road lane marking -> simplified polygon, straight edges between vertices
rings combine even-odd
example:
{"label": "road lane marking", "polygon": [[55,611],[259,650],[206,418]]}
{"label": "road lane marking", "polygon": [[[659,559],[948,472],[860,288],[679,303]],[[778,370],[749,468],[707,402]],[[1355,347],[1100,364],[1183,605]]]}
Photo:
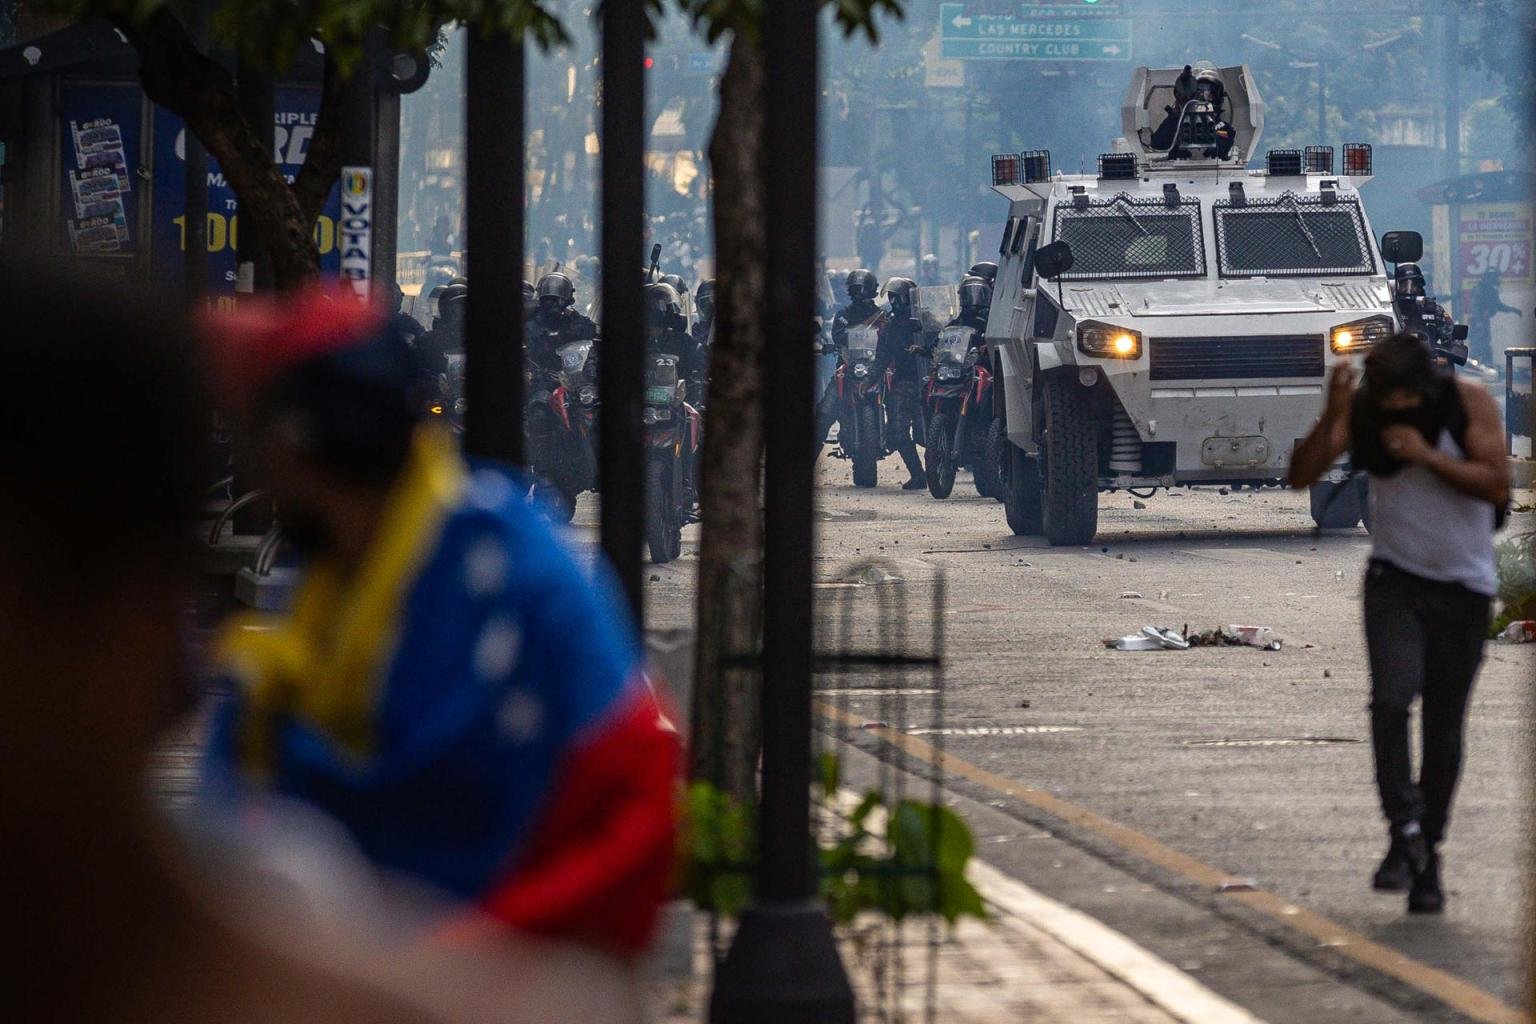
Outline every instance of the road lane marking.
{"label": "road lane marking", "polygon": [[[1220,897],[1234,900],[1335,951],[1430,996],[1470,1018],[1485,1024],[1531,1024],[1529,1016],[1467,981],[1383,945],[1264,889],[1222,892]],[[872,725],[863,730],[944,772],[969,780],[1008,797],[1014,798],[1093,834],[1146,861],[1217,893],[1234,878],[1230,874],[1170,847],[1144,833],[1111,820],[1070,801],[997,774],[940,750],[922,739],[884,726]],[[831,721],[858,729],[865,721],[818,700],[815,710]]]}
{"label": "road lane marking", "polygon": [[1205,987],[1195,979],[1091,916],[1051,899],[988,864],[973,858],[966,869],[970,880],[986,901],[1034,926],[1137,991],[1150,1002],[1186,1024],[1262,1024],[1261,1019]]}

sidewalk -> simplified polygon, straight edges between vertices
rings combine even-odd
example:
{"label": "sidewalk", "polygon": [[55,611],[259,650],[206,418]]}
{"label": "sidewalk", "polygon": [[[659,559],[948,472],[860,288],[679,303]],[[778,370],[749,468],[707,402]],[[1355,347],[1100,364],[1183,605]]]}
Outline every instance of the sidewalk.
{"label": "sidewalk", "polygon": [[[1112,930],[977,861],[971,865],[970,878],[984,896],[993,919],[987,923],[970,920],[941,931],[932,996],[935,1022],[939,1024],[1016,1024],[1021,1021],[1059,1021],[1074,1024],[1263,1024],[1259,1020]],[[899,957],[903,966],[898,976],[880,975],[880,964],[891,959],[864,952],[845,936],[842,956],[859,997],[860,1019],[923,1022],[930,993],[927,983],[927,924],[920,922],[905,927]],[[707,922],[701,916],[695,925],[694,978],[685,982],[657,983],[653,989],[653,1019],[668,1024],[692,1024],[707,1020],[710,968]]]}

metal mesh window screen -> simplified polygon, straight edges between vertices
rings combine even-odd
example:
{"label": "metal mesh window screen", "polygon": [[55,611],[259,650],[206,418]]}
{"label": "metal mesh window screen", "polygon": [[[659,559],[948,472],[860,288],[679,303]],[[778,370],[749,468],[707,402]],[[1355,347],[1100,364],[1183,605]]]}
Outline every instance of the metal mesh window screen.
{"label": "metal mesh window screen", "polygon": [[1219,270],[1223,277],[1346,275],[1366,275],[1376,272],[1376,263],[1357,200],[1340,197],[1331,205],[1324,205],[1320,197],[1301,196],[1289,191],[1275,199],[1255,200],[1251,196],[1241,208],[1225,200],[1213,203]]}
{"label": "metal mesh window screen", "polygon": [[1073,269],[1060,276],[1065,280],[1203,277],[1206,271],[1199,200],[1186,199],[1171,207],[1161,198],[1134,199],[1122,193],[1109,199],[1092,201],[1083,210],[1066,204],[1055,207],[1055,240],[1068,242],[1074,257]]}

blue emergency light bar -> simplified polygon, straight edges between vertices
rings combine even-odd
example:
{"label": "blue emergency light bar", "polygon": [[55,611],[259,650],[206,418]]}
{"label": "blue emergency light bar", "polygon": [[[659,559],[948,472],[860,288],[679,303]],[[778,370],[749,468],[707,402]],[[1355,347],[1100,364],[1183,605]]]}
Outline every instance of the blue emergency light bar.
{"label": "blue emergency light bar", "polygon": [[1269,176],[1301,176],[1303,172],[1303,151],[1298,149],[1285,149],[1281,150],[1269,150],[1266,154],[1266,171]]}
{"label": "blue emergency light bar", "polygon": [[1019,155],[1023,166],[1024,182],[1029,183],[1045,182],[1051,179],[1050,152],[1046,150],[1024,151]]}
{"label": "blue emergency light bar", "polygon": [[1134,180],[1137,176],[1137,163],[1135,154],[1129,153],[1107,153],[1099,155],[1098,159],[1099,177],[1106,180]]}

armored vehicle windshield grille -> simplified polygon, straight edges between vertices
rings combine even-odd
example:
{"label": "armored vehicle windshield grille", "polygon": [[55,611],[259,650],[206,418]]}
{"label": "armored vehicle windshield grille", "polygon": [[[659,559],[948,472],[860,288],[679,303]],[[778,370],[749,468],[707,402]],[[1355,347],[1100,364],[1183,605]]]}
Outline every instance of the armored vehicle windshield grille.
{"label": "armored vehicle windshield grille", "polygon": [[1324,373],[1324,338],[1320,335],[1205,337],[1155,337],[1149,340],[1150,379],[1178,381],[1268,378],[1321,378]]}
{"label": "armored vehicle windshield grille", "polygon": [[1320,196],[1300,196],[1288,190],[1275,199],[1249,199],[1240,207],[1225,199],[1213,203],[1219,269],[1222,277],[1350,275],[1370,275],[1377,269],[1357,199],[1340,196],[1327,206]]}
{"label": "armored vehicle windshield grille", "polygon": [[1198,199],[1182,199],[1171,205],[1163,198],[1133,198],[1123,192],[1109,199],[1093,200],[1080,207],[1068,201],[1055,207],[1054,238],[1069,244],[1074,260],[1072,268],[1061,276],[1061,280],[1150,279],[1205,276],[1206,266],[1201,223],[1201,208]]}

